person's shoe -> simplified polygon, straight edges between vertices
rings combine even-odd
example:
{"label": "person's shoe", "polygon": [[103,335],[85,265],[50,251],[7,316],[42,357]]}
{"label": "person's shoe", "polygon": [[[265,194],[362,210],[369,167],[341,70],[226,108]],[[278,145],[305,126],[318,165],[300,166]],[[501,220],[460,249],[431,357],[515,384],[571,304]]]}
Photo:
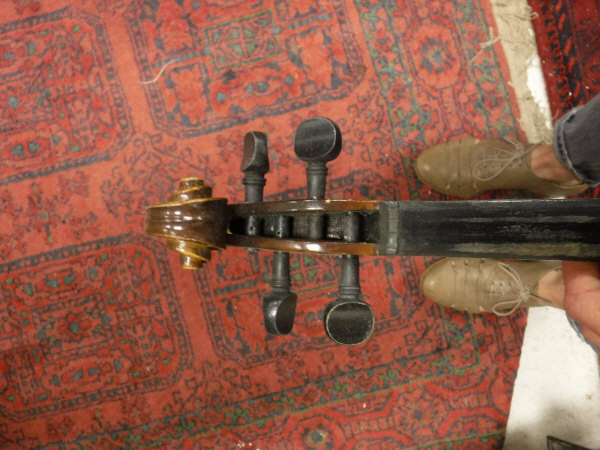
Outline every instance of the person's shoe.
{"label": "person's shoe", "polygon": [[447,142],[427,149],[416,160],[416,172],[421,181],[438,191],[463,198],[470,198],[489,190],[498,189],[524,189],[547,198],[562,198],[579,194],[589,187],[584,184],[565,186],[539,178],[531,170],[531,153],[538,144],[524,144],[510,139],[502,140],[482,140],[471,137]]}
{"label": "person's shoe", "polygon": [[435,263],[427,269],[421,278],[421,287],[424,295],[439,304],[473,313],[494,313],[502,316],[511,314],[519,308],[535,306],[552,306],[551,303],[537,295],[538,281],[547,273],[552,270],[561,270],[561,261],[523,261],[509,262],[490,259],[466,258],[445,258]]}

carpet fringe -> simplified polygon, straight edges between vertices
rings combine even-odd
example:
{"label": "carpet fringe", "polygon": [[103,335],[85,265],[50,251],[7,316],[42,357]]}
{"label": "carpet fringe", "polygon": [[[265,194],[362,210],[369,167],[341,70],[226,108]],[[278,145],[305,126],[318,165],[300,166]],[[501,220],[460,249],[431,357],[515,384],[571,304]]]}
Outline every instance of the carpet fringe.
{"label": "carpet fringe", "polygon": [[[519,105],[519,113],[515,112],[521,126],[530,143],[552,143],[552,121],[545,85],[541,71],[541,65],[537,51],[536,43],[531,21],[537,19],[537,15],[527,3],[526,0],[491,0],[493,10],[498,30],[498,36],[504,50],[508,63],[512,81],[510,84],[513,88]],[[540,87],[534,94],[529,86],[530,82],[540,83]],[[535,81],[529,78],[536,75]]]}

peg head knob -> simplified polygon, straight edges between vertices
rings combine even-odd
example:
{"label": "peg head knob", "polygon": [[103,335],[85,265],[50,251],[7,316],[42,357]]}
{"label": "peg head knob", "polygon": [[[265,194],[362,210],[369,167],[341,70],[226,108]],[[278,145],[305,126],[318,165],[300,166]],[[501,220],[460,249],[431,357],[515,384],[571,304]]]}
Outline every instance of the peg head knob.
{"label": "peg head knob", "polygon": [[293,327],[297,299],[297,295],[291,292],[272,292],[267,294],[263,301],[263,313],[266,330],[271,334],[278,335],[285,335],[290,333]]}
{"label": "peg head knob", "polygon": [[252,172],[258,175],[265,175],[269,170],[269,166],[267,146],[267,137],[265,133],[254,131],[246,133],[244,140],[244,146],[241,167],[241,172]]}
{"label": "peg head knob", "polygon": [[342,146],[342,140],[341,133],[338,126],[332,120],[322,117],[315,117],[302,122],[295,133],[294,142],[294,149],[297,157],[306,162],[315,162],[326,163],[336,158],[340,153]]}
{"label": "peg head knob", "polygon": [[344,345],[355,345],[360,344],[366,341],[372,333],[374,326],[374,313],[370,305],[365,302],[358,300],[353,301],[340,299],[329,304],[325,311],[324,322],[326,333],[334,342]]}

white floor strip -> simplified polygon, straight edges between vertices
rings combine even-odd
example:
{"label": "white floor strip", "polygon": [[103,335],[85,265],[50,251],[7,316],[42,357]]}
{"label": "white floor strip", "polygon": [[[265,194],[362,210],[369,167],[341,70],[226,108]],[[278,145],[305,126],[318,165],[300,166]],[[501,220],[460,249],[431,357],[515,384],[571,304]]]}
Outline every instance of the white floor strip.
{"label": "white floor strip", "polygon": [[546,449],[546,439],[548,435],[582,446],[595,449],[600,448],[600,378],[598,372],[598,358],[594,351],[578,337],[567,321],[564,311],[548,307],[530,308],[519,369],[514,389],[504,448],[508,450],[537,449]]}

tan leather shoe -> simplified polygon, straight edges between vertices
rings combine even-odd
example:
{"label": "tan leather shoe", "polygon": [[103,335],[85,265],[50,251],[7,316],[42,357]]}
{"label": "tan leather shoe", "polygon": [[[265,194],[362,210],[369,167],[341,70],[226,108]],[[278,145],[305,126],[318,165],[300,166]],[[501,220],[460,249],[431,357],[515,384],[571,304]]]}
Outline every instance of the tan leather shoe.
{"label": "tan leather shoe", "polygon": [[425,296],[441,305],[476,313],[486,312],[504,316],[512,313],[519,308],[538,306],[553,306],[547,300],[540,298],[537,294],[538,281],[549,271],[562,269],[560,261],[524,261],[510,262],[491,259],[465,258],[446,258],[437,262],[428,268],[421,278],[421,287]]}
{"label": "tan leather shoe", "polygon": [[498,189],[524,189],[547,198],[562,198],[579,194],[587,189],[587,185],[563,186],[537,177],[531,170],[531,153],[538,144],[523,144],[511,139],[501,140],[480,140],[473,137],[452,141],[426,149],[416,160],[416,173],[422,181],[437,191],[464,198],[470,198],[489,190]]}

